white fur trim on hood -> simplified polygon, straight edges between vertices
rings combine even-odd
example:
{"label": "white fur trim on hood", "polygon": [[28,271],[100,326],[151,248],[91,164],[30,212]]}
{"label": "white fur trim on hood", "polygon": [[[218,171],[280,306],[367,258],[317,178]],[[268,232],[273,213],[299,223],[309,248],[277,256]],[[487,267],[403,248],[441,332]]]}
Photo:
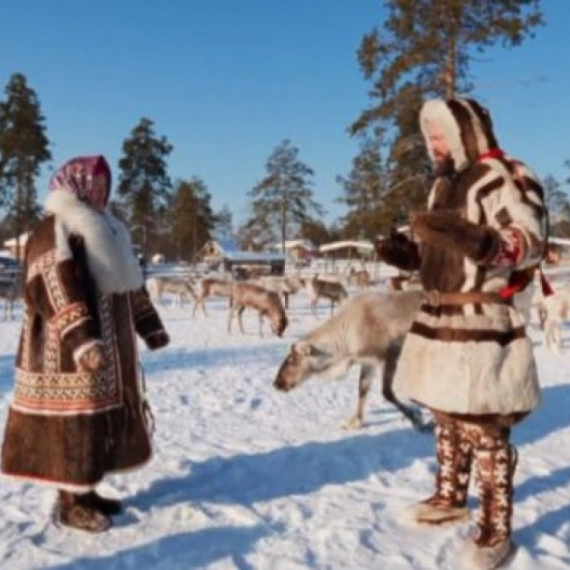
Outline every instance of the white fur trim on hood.
{"label": "white fur trim on hood", "polygon": [[456,170],[460,170],[467,164],[467,156],[461,138],[460,128],[445,101],[439,99],[435,99],[426,102],[422,107],[420,114],[420,127],[425,140],[427,144],[427,149],[431,159],[435,160],[428,136],[430,123],[437,125],[443,132],[452,158],[454,162]]}
{"label": "white fur trim on hood", "polygon": [[104,294],[121,293],[141,288],[143,284],[143,276],[133,251],[129,233],[125,225],[107,211],[97,211],[84,203],[71,193],[62,190],[50,192],[45,204],[46,210],[56,215],[56,253],[59,259],[71,258],[68,239],[71,234],[79,235],[84,239],[88,266],[99,290]]}
{"label": "white fur trim on hood", "polygon": [[[476,160],[478,156],[488,151],[490,147],[490,142],[485,133],[481,120],[472,104],[468,100],[458,99],[447,101],[439,99],[433,99],[424,103],[420,112],[420,128],[425,139],[430,159],[435,160],[428,137],[430,124],[436,125],[444,134],[456,172],[466,168],[471,161]],[[466,148],[463,136],[468,136],[473,147],[469,152]],[[475,156],[468,156],[470,151]]]}

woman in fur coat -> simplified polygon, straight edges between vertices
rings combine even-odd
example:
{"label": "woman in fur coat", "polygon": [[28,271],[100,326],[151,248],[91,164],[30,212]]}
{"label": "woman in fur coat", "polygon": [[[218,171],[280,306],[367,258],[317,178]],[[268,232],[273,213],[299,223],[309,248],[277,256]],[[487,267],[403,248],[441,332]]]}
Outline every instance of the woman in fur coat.
{"label": "woman in fur coat", "polygon": [[476,470],[480,502],[476,533],[468,541],[463,553],[466,568],[491,569],[503,562],[513,550],[511,532],[513,481],[517,455],[510,441],[510,428],[539,405],[540,396],[534,357],[521,314],[512,306],[512,295],[543,256],[545,233],[545,210],[542,189],[536,177],[524,165],[509,158],[499,149],[488,112],[472,99],[430,100],[421,107],[420,124],[437,176],[429,194],[427,212],[412,215],[412,227],[420,245],[399,235],[377,243],[379,257],[401,267],[419,269],[426,297],[405,340],[394,381],[394,390],[434,411],[439,469],[434,496],[412,507],[409,513],[417,523],[436,525],[464,521],[469,515],[466,505],[472,462]]}
{"label": "woman in fur coat", "polygon": [[111,172],[103,156],[73,158],[54,174],[46,204],[47,216],[35,229],[27,242],[23,280],[25,305],[22,332],[16,359],[15,389],[5,429],[2,451],[2,470],[7,475],[51,486],[58,490],[57,510],[61,524],[92,532],[102,532],[111,525],[110,515],[120,512],[121,502],[100,496],[95,489],[106,474],[134,468],[145,464],[151,456],[147,406],[139,377],[136,333],[152,351],[165,346],[169,338],[143,287],[143,278],[126,227],[105,209],[111,188]]}

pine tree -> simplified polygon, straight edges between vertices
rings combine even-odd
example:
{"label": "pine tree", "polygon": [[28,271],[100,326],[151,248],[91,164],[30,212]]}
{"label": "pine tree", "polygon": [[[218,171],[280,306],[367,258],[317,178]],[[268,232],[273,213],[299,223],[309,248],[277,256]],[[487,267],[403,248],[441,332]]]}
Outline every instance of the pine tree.
{"label": "pine tree", "polygon": [[307,240],[311,242],[316,247],[329,242],[334,241],[340,238],[340,234],[336,229],[332,229],[326,226],[322,220],[309,219],[302,223],[299,232],[299,238]]}
{"label": "pine tree", "polygon": [[298,159],[298,149],[292,145],[289,140],[285,140],[276,147],[266,163],[267,176],[247,193],[252,200],[251,205],[252,215],[241,232],[261,244],[280,239],[284,252],[285,241],[298,225],[307,220],[311,214],[324,215],[324,211],[321,205],[313,199],[312,180],[314,173],[311,168]]}
{"label": "pine tree", "polygon": [[211,207],[211,196],[205,184],[201,179],[195,177],[188,181],[178,181],[175,186],[170,213],[170,237],[175,247],[176,257],[180,259],[196,261],[196,254],[200,249],[210,238],[216,219]]}
{"label": "pine tree", "polygon": [[215,215],[214,233],[219,236],[229,238],[233,233],[233,217],[232,213],[227,204],[224,204],[220,211]]}
{"label": "pine tree", "polygon": [[406,197],[408,209],[425,200],[426,178],[430,165],[417,122],[420,107],[424,99],[431,97],[450,97],[471,92],[472,86],[469,80],[469,70],[474,56],[497,43],[510,47],[520,45],[542,22],[539,0],[386,0],[385,5],[388,13],[381,30],[376,28],[364,36],[358,52],[358,60],[365,79],[373,85],[370,91],[372,103],[349,128],[353,136],[371,130],[377,135],[382,135],[389,149],[387,156],[387,169],[391,187],[396,189],[393,202],[397,205],[402,197]]}
{"label": "pine tree", "polygon": [[379,138],[373,139],[368,138],[362,141],[359,154],[354,158],[352,170],[346,178],[338,176],[336,181],[344,188],[344,197],[337,200],[347,206],[348,212],[342,221],[346,235],[352,237],[360,237],[370,239],[390,226],[392,214],[386,207],[385,195],[387,190],[387,184],[381,152],[381,142]]}
{"label": "pine tree", "polygon": [[39,99],[33,89],[28,86],[25,75],[15,73],[5,88],[6,100],[0,103],[0,207],[7,209],[7,218],[17,239],[16,254],[20,258],[20,249],[19,238],[22,232],[29,231],[40,215],[41,209],[37,202],[36,178],[40,175],[42,163],[51,161],[51,154],[46,134],[45,119],[41,112]]}
{"label": "pine tree", "polygon": [[567,236],[570,228],[570,199],[567,193],[562,186],[551,174],[544,178],[543,183],[547,208],[548,209],[550,229],[549,233],[554,236],[561,237]]}
{"label": "pine tree", "polygon": [[119,161],[119,168],[121,172],[119,177],[118,192],[122,208],[125,213],[137,242],[141,245],[143,255],[148,258],[151,240],[158,234],[158,223],[165,212],[169,197],[169,193],[172,185],[167,172],[166,159],[171,152],[173,148],[165,137],[157,137],[154,130],[154,122],[147,118],[142,118],[122,145],[123,156]]}

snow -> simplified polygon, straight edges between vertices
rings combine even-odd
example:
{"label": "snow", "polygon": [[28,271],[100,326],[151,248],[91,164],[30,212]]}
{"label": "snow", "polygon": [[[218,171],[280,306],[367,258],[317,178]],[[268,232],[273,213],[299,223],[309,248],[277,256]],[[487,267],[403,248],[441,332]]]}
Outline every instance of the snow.
{"label": "snow", "polygon": [[[257,335],[257,316],[245,313],[246,335],[227,333],[227,300],[208,301],[209,316],[191,317],[191,306],[181,309],[168,301],[159,309],[172,339],[171,346],[154,354],[140,346],[148,392],[156,422],[154,459],[140,470],[107,478],[100,488],[105,494],[123,499],[126,507],[107,534],[91,535],[53,524],[51,515],[55,491],[3,477],[0,492],[0,568],[106,569],[259,569],[268,570],[327,569],[456,569],[456,554],[472,525],[431,529],[412,528],[402,520],[403,508],[431,494],[436,470],[433,435],[417,432],[383,400],[377,383],[368,403],[364,429],[347,432],[340,427],[353,413],[357,398],[356,371],[341,381],[313,380],[287,394],[277,392],[271,384],[291,342],[327,318],[328,306],[321,304],[319,322],[310,315],[306,293],[291,297],[290,324],[282,339],[271,336],[267,325],[264,339]],[[565,348],[559,354],[542,347],[542,333],[534,323],[530,327],[543,387],[543,406],[515,429],[513,439],[519,450],[514,513],[514,539],[520,546],[510,566],[517,569],[570,568],[570,329],[564,329]],[[19,322],[0,322],[0,422],[4,424],[12,388],[14,359],[20,326]],[[469,506],[476,510],[475,488],[472,484]]]}

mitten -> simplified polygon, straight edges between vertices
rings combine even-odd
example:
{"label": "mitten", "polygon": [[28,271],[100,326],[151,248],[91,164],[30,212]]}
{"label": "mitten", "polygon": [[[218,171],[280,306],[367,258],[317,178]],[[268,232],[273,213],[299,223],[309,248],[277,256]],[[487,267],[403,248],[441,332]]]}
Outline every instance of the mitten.
{"label": "mitten", "polygon": [[95,345],[90,348],[79,358],[78,365],[80,369],[86,372],[95,372],[99,370],[103,367],[105,359],[101,346]]}
{"label": "mitten", "polygon": [[405,235],[394,230],[392,230],[387,238],[379,237],[375,240],[375,250],[379,259],[404,271],[412,271],[417,270],[420,266],[421,261],[417,244],[412,241]]}
{"label": "mitten", "polygon": [[416,214],[412,217],[412,227],[417,236],[424,242],[432,246],[452,249],[470,258],[479,264],[486,264],[498,253],[500,245],[500,237],[498,231],[487,225],[477,225],[462,218],[456,213],[448,212],[431,212]]}
{"label": "mitten", "polygon": [[156,350],[164,347],[168,345],[170,341],[169,335],[165,331],[161,330],[156,333],[151,335],[145,339],[147,347],[151,350]]}

